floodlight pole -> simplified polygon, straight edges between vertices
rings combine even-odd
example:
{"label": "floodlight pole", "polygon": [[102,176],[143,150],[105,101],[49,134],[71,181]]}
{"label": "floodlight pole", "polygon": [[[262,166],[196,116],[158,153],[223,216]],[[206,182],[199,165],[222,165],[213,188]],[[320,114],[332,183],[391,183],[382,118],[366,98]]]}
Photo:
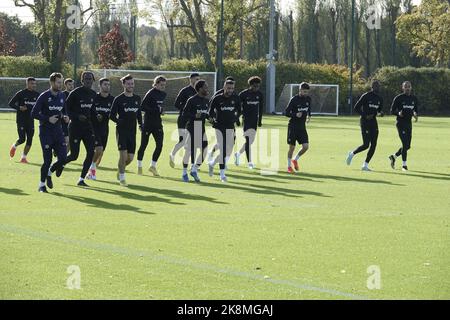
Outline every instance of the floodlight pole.
{"label": "floodlight pole", "polygon": [[354,52],[353,47],[354,47],[355,27],[355,23],[354,19],[355,11],[355,0],[352,0],[351,24],[351,30],[350,49],[350,53],[349,66],[350,70],[349,89],[349,96],[348,100],[349,104],[350,114],[352,114],[353,108],[353,96],[352,98],[353,92],[353,56]]}
{"label": "floodlight pole", "polygon": [[223,42],[224,37],[223,32],[224,34],[224,0],[221,0],[221,9],[220,13],[219,30],[218,52],[217,59],[218,59],[217,64],[217,80],[216,87],[220,89],[223,85],[223,81],[224,75],[223,66],[224,44],[224,40]]}
{"label": "floodlight pole", "polygon": [[[73,78],[75,82],[77,78],[77,72],[78,54],[78,30],[76,27],[74,31],[75,32],[74,52],[74,61]],[[75,6],[77,6],[79,5],[78,0],[75,0]]]}
{"label": "floodlight pole", "polygon": [[270,5],[269,28],[269,52],[266,57],[268,61],[266,76],[267,74],[266,87],[266,102],[267,100],[266,108],[267,113],[275,113],[275,73],[276,69],[274,61],[275,57],[274,42],[274,27],[275,5],[274,0],[270,0]]}

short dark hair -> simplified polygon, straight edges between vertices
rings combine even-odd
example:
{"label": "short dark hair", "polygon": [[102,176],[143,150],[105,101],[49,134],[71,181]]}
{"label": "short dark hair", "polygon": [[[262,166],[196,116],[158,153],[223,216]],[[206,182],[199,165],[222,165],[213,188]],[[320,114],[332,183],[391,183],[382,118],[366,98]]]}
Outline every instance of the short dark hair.
{"label": "short dark hair", "polygon": [[225,83],[225,85],[230,85],[230,84],[234,85],[235,83],[235,81],[231,80],[226,80]]}
{"label": "short dark hair", "polygon": [[226,81],[230,80],[234,82],[236,80],[231,76],[227,76],[225,79]]}
{"label": "short dark hair", "polygon": [[50,76],[49,78],[50,82],[55,82],[57,78],[60,79],[64,78],[63,77],[63,75],[62,74],[57,72],[53,72]]}
{"label": "short dark hair", "polygon": [[126,75],[120,79],[123,85],[125,83],[126,81],[131,80],[133,79],[132,75],[128,74]]}
{"label": "short dark hair", "polygon": [[37,80],[33,77],[28,77],[26,80],[27,85],[30,81],[35,81]]}
{"label": "short dark hair", "polygon": [[83,71],[81,75],[81,79],[83,80],[85,75],[90,74],[92,75],[94,82],[95,80],[95,76],[93,72],[88,70],[84,70],[86,71]]}
{"label": "short dark hair", "polygon": [[67,78],[66,80],[65,78],[64,85],[68,85],[66,84],[68,83],[74,82],[74,80],[70,78]]}
{"label": "short dark hair", "polygon": [[102,78],[99,80],[99,84],[102,85],[104,81],[105,82],[109,82],[111,81],[107,78]]}
{"label": "short dark hair", "polygon": [[256,84],[260,84],[261,82],[261,78],[257,76],[253,76],[248,79],[248,84],[251,85]]}
{"label": "short dark hair", "polygon": [[302,89],[309,90],[310,88],[309,84],[307,82],[304,82],[300,83],[300,89]]}
{"label": "short dark hair", "polygon": [[195,89],[198,93],[199,89],[203,88],[206,83],[206,81],[202,79],[201,79],[197,81],[196,81],[195,85]]}
{"label": "short dark hair", "polygon": [[161,82],[166,82],[167,80],[164,76],[160,75],[154,78],[154,82],[153,85],[155,85]]}
{"label": "short dark hair", "polygon": [[191,79],[195,77],[199,77],[200,76],[199,73],[191,73],[189,78]]}

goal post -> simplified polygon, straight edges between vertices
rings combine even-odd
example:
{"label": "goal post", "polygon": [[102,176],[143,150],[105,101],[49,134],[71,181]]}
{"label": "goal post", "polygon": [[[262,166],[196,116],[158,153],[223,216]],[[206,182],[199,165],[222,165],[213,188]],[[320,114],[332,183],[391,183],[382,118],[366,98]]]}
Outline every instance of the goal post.
{"label": "goal post", "polygon": [[[339,99],[339,85],[333,84],[310,84],[310,90],[309,95],[311,98],[311,113],[317,115],[331,115],[336,116],[338,115]],[[276,113],[282,114],[287,106],[291,98],[299,92],[300,84],[285,84],[276,105]]]}
{"label": "goal post", "polygon": [[[123,88],[120,79],[127,74],[131,74],[135,80],[135,94],[140,95],[142,99],[148,91],[152,88],[153,80],[156,76],[162,75],[167,79],[166,92],[167,94],[164,105],[165,112],[170,113],[178,112],[174,105],[177,96],[180,90],[189,84],[189,75],[194,72],[199,74],[201,78],[207,82],[211,96],[216,90],[216,72],[192,71],[171,71],[149,70],[132,70],[110,69],[93,69],[92,72],[94,73],[96,81],[91,89],[99,92],[99,79],[105,77],[111,81],[111,95],[116,96],[123,92]],[[19,77],[0,77],[0,111],[14,111],[8,107],[8,103],[15,93],[25,88],[27,78]],[[37,88],[36,90],[40,93],[46,90],[50,87],[48,78],[36,78]]]}
{"label": "goal post", "polygon": [[[152,87],[154,78],[160,75],[164,76],[167,80],[167,82],[165,90],[167,94],[164,104],[164,109],[166,113],[179,112],[175,107],[175,101],[178,94],[181,89],[189,84],[189,75],[194,72],[199,74],[201,78],[207,82],[211,96],[216,90],[216,72],[194,71],[171,71],[149,70],[132,70],[110,69],[95,69],[93,70],[96,80],[105,77],[109,79],[111,83],[111,95],[116,96],[123,92],[123,87],[119,79],[128,74],[131,74],[135,80],[135,84],[134,93],[138,95],[143,99],[145,95]],[[93,88],[98,91],[98,87]],[[96,81],[96,85],[98,86],[98,81]]]}
{"label": "goal post", "polygon": [[[16,111],[8,106],[9,102],[16,93],[22,89],[26,88],[26,79],[28,78],[22,77],[0,77],[0,111]],[[49,79],[47,78],[36,78],[36,86],[37,84],[36,90],[40,93],[50,88]]]}

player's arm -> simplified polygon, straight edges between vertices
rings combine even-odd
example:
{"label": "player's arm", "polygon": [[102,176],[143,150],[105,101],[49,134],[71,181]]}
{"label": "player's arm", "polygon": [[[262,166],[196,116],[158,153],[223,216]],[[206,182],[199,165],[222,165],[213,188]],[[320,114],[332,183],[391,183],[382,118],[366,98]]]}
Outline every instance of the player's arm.
{"label": "player's arm", "polygon": [[383,103],[384,103],[382,98],[380,96],[380,104],[377,111],[378,115],[378,116],[383,117],[384,115],[383,107]]}
{"label": "player's arm", "polygon": [[208,112],[209,117],[211,122],[215,122],[217,117],[217,113],[216,108],[218,98],[217,100],[217,97],[219,96],[214,96],[210,101],[209,105],[210,104]]}
{"label": "player's arm", "polygon": [[110,120],[116,123],[117,124],[119,124],[118,113],[118,106],[120,103],[118,97],[116,97],[113,101],[110,113]]}
{"label": "player's arm", "polygon": [[137,119],[138,125],[140,129],[141,131],[142,129],[143,123],[141,102],[141,98],[139,96],[138,99],[138,104]]}
{"label": "player's arm", "polygon": [[311,118],[311,100],[308,107],[307,116],[306,122],[309,123],[309,122]]}
{"label": "player's arm", "polygon": [[180,111],[182,111],[185,105],[186,98],[185,95],[184,90],[180,90],[180,91],[177,96],[174,105],[175,103],[175,108]]}
{"label": "player's arm", "polygon": [[418,105],[419,103],[417,99],[418,98],[414,99],[415,100],[415,104],[413,110],[413,116],[415,120],[416,123],[418,120]]}
{"label": "player's arm", "polygon": [[292,97],[288,104],[288,105],[285,110],[285,116],[291,118],[295,118],[296,116],[296,114],[294,114],[293,106],[294,104],[294,98],[296,97]]}
{"label": "player's arm", "polygon": [[195,120],[196,116],[196,115],[193,110],[192,105],[192,98],[188,99],[182,111],[182,118],[186,120],[186,121],[190,121]]}
{"label": "player's arm", "polygon": [[57,122],[58,120],[58,116],[54,115],[50,117],[47,115],[42,114],[42,110],[46,101],[49,97],[46,95],[41,95],[37,100],[35,105],[32,110],[31,113],[32,118],[45,122],[47,121],[53,124]]}
{"label": "player's arm", "polygon": [[242,113],[242,109],[241,100],[239,96],[236,96],[237,103],[236,104],[236,125],[239,126],[240,126],[240,117]]}
{"label": "player's arm", "polygon": [[364,111],[363,106],[365,104],[365,100],[366,94],[363,94],[359,99],[354,106],[354,111],[360,115],[365,118],[366,115]]}
{"label": "player's arm", "polygon": [[260,96],[259,110],[258,119],[258,126],[261,127],[262,125],[262,118],[264,110],[264,99],[262,93]]}
{"label": "player's arm", "polygon": [[20,93],[21,93],[20,91],[16,93],[9,102],[8,105],[10,107],[18,111],[20,110],[20,105],[19,107],[20,101]]}
{"label": "player's arm", "polygon": [[393,101],[392,101],[390,113],[393,115],[399,115],[399,110],[398,106],[399,102],[398,100],[399,100],[398,96],[396,97],[395,97]]}

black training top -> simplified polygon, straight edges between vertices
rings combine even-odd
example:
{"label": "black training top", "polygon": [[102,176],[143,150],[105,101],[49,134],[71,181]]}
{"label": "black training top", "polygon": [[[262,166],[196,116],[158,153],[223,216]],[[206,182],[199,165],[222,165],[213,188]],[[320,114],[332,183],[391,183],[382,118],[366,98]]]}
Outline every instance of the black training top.
{"label": "black training top", "polygon": [[128,97],[123,93],[118,96],[114,98],[112,108],[111,107],[110,119],[117,124],[118,131],[136,133],[136,123],[138,123],[141,127],[142,123],[142,115],[140,106],[141,104],[141,100],[140,96],[134,94],[130,97]]}
{"label": "black training top", "polygon": [[[18,91],[10,101],[9,106],[17,110],[16,117],[16,122],[21,124],[32,123],[31,111],[34,106],[39,95],[38,91],[33,91],[26,89]],[[24,106],[27,108],[25,111],[21,111],[19,107]]]}
{"label": "black training top", "polygon": [[187,86],[181,89],[176,98],[175,103],[175,108],[179,110],[179,114],[181,117],[184,108],[188,99],[193,96],[197,94],[196,90],[190,85]]}
{"label": "black training top", "polygon": [[[376,117],[378,113],[382,112],[383,106],[383,100],[381,96],[372,91],[364,93],[356,103],[354,109],[356,113],[360,114],[361,118],[361,122],[376,122]],[[369,119],[366,118],[369,116]]]}
{"label": "black training top", "polygon": [[[417,98],[413,95],[407,95],[403,93],[396,96],[393,101],[391,107],[391,114],[397,115],[397,122],[404,123],[411,122],[412,117],[414,112],[418,113],[418,102]],[[398,114],[401,110],[403,114],[403,117],[400,117]]]}
{"label": "black training top", "polygon": [[[94,90],[80,86],[70,92],[69,96],[67,98],[65,106],[68,115],[71,120],[71,125],[83,129],[92,128],[92,119],[96,118],[96,113],[94,107],[93,109],[94,100],[96,96],[96,92]],[[84,120],[79,117],[82,115],[86,117]]]}
{"label": "black training top", "polygon": [[143,100],[141,106],[142,111],[145,112],[144,121],[144,126],[147,128],[157,128],[162,127],[162,122],[161,115],[163,111],[163,104],[167,94],[163,91],[161,91],[155,88],[148,91]]}
{"label": "black training top", "polygon": [[112,106],[114,100],[113,96],[109,94],[107,97],[104,97],[99,93],[98,92],[94,100],[94,107],[96,114],[98,114],[102,115],[102,120],[100,121],[99,122],[97,118],[93,119],[94,128],[97,130],[104,130],[108,128],[108,123]]}
{"label": "black training top", "polygon": [[[209,102],[207,98],[199,96],[198,93],[187,100],[186,104],[183,110],[182,116],[187,123],[186,127],[193,126],[194,121],[201,121],[203,127],[205,124],[205,120],[209,117],[208,112]],[[197,114],[200,114],[200,118],[197,118]]]}
{"label": "black training top", "polygon": [[[288,105],[285,110],[285,115],[290,118],[289,124],[302,129],[306,129],[306,122],[307,116],[311,117],[311,99],[309,96],[305,96],[295,95],[291,99]],[[302,116],[299,119],[296,114],[299,112],[303,112]]]}
{"label": "black training top", "polygon": [[213,120],[213,128],[223,128],[227,129],[230,128],[234,128],[234,124],[238,121],[241,113],[241,109],[239,97],[236,95],[232,95],[226,98],[224,94],[218,94],[212,98],[212,101],[210,102],[209,115]]}
{"label": "black training top", "polygon": [[261,123],[262,119],[263,110],[264,106],[263,95],[260,90],[256,91],[256,92],[250,89],[247,89],[238,94],[242,105],[242,113],[244,122],[249,123]]}

